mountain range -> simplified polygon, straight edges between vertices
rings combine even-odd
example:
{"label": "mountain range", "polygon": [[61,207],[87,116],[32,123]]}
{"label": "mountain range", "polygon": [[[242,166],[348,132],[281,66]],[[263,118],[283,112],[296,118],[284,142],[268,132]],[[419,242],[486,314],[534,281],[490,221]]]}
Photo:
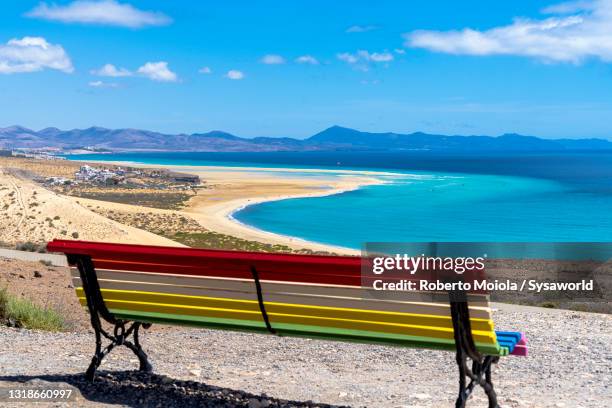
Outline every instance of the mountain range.
{"label": "mountain range", "polygon": [[186,151],[241,152],[357,150],[361,151],[376,150],[485,151],[545,151],[568,150],[612,150],[612,141],[594,138],[584,139],[546,139],[516,134],[506,134],[499,136],[448,136],[417,132],[408,134],[364,132],[340,126],[333,126],[305,139],[269,137],[242,138],[223,131],[212,131],[205,133],[181,134],[168,134],[136,129],[110,129],[99,127],[92,127],[85,129],[62,130],[55,128],[47,128],[37,131],[18,126],[0,128],[0,149],[24,149],[58,148],[64,150],[76,150],[80,149],[118,151]]}

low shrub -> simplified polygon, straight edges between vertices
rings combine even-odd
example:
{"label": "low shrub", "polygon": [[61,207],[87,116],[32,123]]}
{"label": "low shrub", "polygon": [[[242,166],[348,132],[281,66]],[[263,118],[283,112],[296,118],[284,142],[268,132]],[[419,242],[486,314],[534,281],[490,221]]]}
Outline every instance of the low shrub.
{"label": "low shrub", "polygon": [[7,289],[0,289],[0,321],[11,326],[50,331],[60,331],[64,330],[66,326],[64,318],[57,312],[50,308],[44,308],[36,305],[27,299],[21,299],[8,293]]}

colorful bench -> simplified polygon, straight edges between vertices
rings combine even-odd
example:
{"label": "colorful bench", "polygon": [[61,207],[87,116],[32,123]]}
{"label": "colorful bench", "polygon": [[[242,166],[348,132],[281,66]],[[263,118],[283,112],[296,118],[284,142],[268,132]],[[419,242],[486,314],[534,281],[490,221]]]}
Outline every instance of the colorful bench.
{"label": "colorful bench", "polygon": [[[46,247],[51,252],[60,252],[67,255],[77,295],[82,305],[88,308],[96,338],[96,351],[85,376],[91,380],[104,357],[116,346],[123,345],[131,349],[139,358],[140,370],[151,371],[151,366],[139,342],[139,327],[147,328],[152,323],[176,324],[304,337],[455,351],[460,375],[460,389],[456,407],[462,407],[477,384],[488,394],[490,407],[498,407],[491,379],[491,367],[502,355],[527,355],[526,337],[516,332],[495,332],[487,295],[474,293],[466,294],[395,292],[382,299],[365,296],[362,284],[361,259],[353,257],[293,255],[146,246],[55,240]],[[114,326],[112,333],[102,329],[101,318]],[[102,337],[110,341],[109,345],[102,349]],[[459,300],[457,296],[464,296],[466,301]]]}

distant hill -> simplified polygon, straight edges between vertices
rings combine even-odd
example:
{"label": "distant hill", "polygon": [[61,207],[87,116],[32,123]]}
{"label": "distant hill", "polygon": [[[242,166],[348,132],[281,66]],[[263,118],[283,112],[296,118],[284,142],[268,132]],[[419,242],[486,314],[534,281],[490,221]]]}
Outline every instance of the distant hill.
{"label": "distant hill", "polygon": [[419,132],[409,134],[387,133],[370,133],[337,126],[333,126],[307,139],[308,143],[324,144],[328,146],[333,145],[339,148],[352,148],[394,150],[459,150],[463,151],[486,150],[540,151],[545,150],[585,149],[612,149],[612,142],[604,139],[543,139],[532,136],[526,136],[515,134],[505,134],[497,137],[487,136],[451,136],[430,134]]}
{"label": "distant hill", "polygon": [[537,151],[578,150],[612,150],[612,142],[604,139],[546,139],[515,134],[505,134],[497,137],[487,136],[456,136],[438,135],[419,132],[407,134],[389,133],[371,133],[338,126],[331,127],[304,140],[268,137],[244,138],[221,131],[211,131],[206,133],[182,134],[168,134],[136,129],[110,129],[99,127],[92,127],[85,129],[62,130],[52,127],[36,131],[19,126],[0,128],[0,148],[7,149],[27,148],[100,149],[115,151],[189,151],[244,152],[348,150],[394,150],[469,151]]}

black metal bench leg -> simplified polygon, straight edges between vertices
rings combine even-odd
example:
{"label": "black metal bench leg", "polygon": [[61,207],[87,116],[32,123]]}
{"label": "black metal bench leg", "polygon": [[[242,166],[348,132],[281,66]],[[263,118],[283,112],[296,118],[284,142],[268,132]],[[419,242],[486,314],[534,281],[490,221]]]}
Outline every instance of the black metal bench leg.
{"label": "black metal bench leg", "polygon": [[[454,337],[456,349],[456,361],[459,369],[460,383],[459,395],[456,401],[456,408],[464,408],[468,399],[474,388],[478,385],[484,390],[488,398],[489,404],[489,408],[499,408],[495,391],[492,384],[491,365],[499,360],[498,356],[483,355],[479,352],[473,340],[466,294],[463,292],[451,291],[449,294]],[[471,370],[467,365],[467,360],[468,356],[472,362]],[[466,386],[467,379],[471,382]]]}
{"label": "black metal bench leg", "polygon": [[[455,406],[457,408],[465,408],[468,399],[475,387],[479,385],[484,391],[488,398],[488,408],[499,408],[496,393],[493,386],[492,381],[491,367],[493,363],[497,362],[498,357],[486,356],[480,361],[472,361],[472,368],[469,370],[466,354],[458,350],[457,355],[457,362],[459,370],[459,394]],[[467,379],[471,380],[466,386]]]}
{"label": "black metal bench leg", "polygon": [[469,396],[467,391],[466,384],[466,375],[467,377],[466,368],[466,358],[465,353],[461,350],[457,350],[456,356],[456,360],[459,370],[459,392],[458,397],[456,401],[455,408],[464,408],[468,397]]}
{"label": "black metal bench leg", "polygon": [[102,352],[97,348],[96,353],[92,359],[91,363],[86,372],[86,377],[89,381],[93,381],[95,377],[95,373],[97,369],[100,365],[104,357],[109,354],[116,345],[115,343],[110,343]]}
{"label": "black metal bench leg", "polygon": [[[115,318],[106,308],[97,279],[94,264],[89,256],[75,255],[68,255],[69,265],[77,265],[85,294],[92,327],[95,333],[96,343],[96,351],[86,372],[86,380],[94,381],[96,371],[102,362],[103,358],[112,351],[114,347],[123,345],[130,349],[138,357],[140,364],[139,371],[152,372],[152,367],[139,342],[139,331],[140,327],[147,329],[152,325],[148,323],[133,322],[127,330],[125,325],[130,322]],[[101,318],[113,325],[114,329],[112,334],[104,330],[101,323]],[[110,340],[110,344],[102,351],[102,337]],[[133,335],[133,343],[127,339]]]}
{"label": "black metal bench leg", "polygon": [[488,355],[485,359],[485,383],[483,386],[484,389],[489,401],[489,408],[499,408],[496,393],[493,386],[492,380],[492,376],[491,372],[492,364],[497,362],[498,358],[494,358]]}
{"label": "black metal bench leg", "polygon": [[[115,325],[113,334],[108,333],[100,327],[94,327],[96,338],[96,350],[91,362],[86,372],[86,379],[90,381],[94,381],[96,371],[102,362],[103,358],[107,355],[117,346],[123,345],[131,350],[139,358],[139,370],[145,372],[152,372],[152,365],[148,362],[148,357],[141,347],[139,340],[139,330],[141,326],[148,328],[149,324],[142,324],[139,322],[133,322],[129,329],[125,330],[125,322],[119,320]],[[110,344],[106,348],[102,349],[102,336],[110,340]],[[134,341],[127,340],[132,334]]]}
{"label": "black metal bench leg", "polygon": [[101,347],[102,345],[100,332],[98,328],[94,327],[96,339],[96,349],[94,355],[90,364],[86,372],[86,379],[89,381],[93,381],[95,374],[95,372],[99,366],[101,362],[102,356]]}
{"label": "black metal bench leg", "polygon": [[92,327],[94,330],[96,342],[96,347],[94,355],[85,375],[87,380],[93,381],[97,369],[101,363],[104,356],[102,349],[102,336],[103,330],[101,324],[100,318],[94,306],[92,305],[92,301],[88,298],[87,300],[90,312],[90,318]]}
{"label": "black metal bench leg", "polygon": [[124,345],[131,349],[138,358],[140,366],[139,365],[139,370],[145,372],[152,372],[152,365],[149,363],[147,354],[143,350],[140,344],[139,339],[139,331],[141,324],[135,322],[133,335],[134,339],[134,344],[128,341],[124,341]]}

